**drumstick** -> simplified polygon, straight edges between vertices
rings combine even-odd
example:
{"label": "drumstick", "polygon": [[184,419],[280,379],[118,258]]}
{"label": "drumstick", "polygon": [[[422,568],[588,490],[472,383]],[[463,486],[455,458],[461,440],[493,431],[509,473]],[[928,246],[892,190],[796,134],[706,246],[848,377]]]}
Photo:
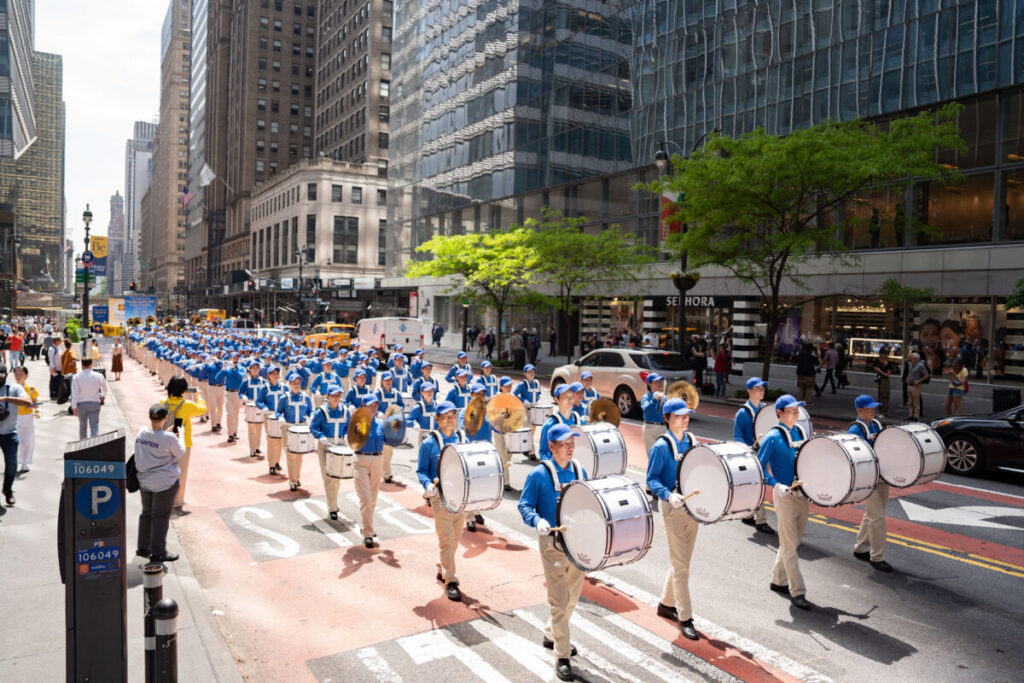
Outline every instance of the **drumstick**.
{"label": "drumstick", "polygon": [[802,487],[803,483],[802,480],[796,480],[789,486],[790,490]]}
{"label": "drumstick", "polygon": [[684,501],[692,496],[700,494],[700,489],[693,489],[691,492],[683,496]]}
{"label": "drumstick", "polygon": [[567,529],[568,528],[564,525],[562,526],[552,527],[550,531],[553,532],[557,532],[564,533]]}

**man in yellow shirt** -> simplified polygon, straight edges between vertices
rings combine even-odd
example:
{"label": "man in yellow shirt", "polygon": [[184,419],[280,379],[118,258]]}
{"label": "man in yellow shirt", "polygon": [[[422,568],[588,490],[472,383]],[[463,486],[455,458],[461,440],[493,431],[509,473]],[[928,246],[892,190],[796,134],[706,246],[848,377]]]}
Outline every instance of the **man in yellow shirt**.
{"label": "man in yellow shirt", "polygon": [[[184,394],[188,391],[195,391],[189,389],[187,378],[179,376],[171,379],[167,384],[168,398],[164,403],[174,421],[172,430],[176,435],[181,427],[184,431],[185,456],[179,460],[178,464],[180,471],[179,486],[173,505],[173,509],[180,510],[183,506],[191,448],[193,444],[191,419],[206,414],[207,407],[202,398],[184,399]],[[195,396],[193,392],[189,395]]]}
{"label": "man in yellow shirt", "polygon": [[[35,407],[18,405],[18,433],[19,437],[18,458],[18,473],[27,473],[33,460]],[[34,405],[38,400],[38,392],[35,387],[27,384],[28,372],[24,366],[20,366],[14,369],[15,380],[25,391]]]}

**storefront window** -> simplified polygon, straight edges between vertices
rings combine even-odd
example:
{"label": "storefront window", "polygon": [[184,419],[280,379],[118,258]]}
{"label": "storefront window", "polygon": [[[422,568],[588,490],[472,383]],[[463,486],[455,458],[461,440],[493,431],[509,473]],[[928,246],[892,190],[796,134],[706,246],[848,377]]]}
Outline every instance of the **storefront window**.
{"label": "storefront window", "polygon": [[986,299],[961,299],[938,303],[917,306],[916,323],[911,333],[912,343],[919,347],[933,375],[941,375],[943,368],[950,366],[958,355],[973,377],[984,377],[990,365],[995,378],[1024,379],[1024,321],[1016,320],[1020,313],[1007,313],[1003,306],[997,306],[993,319],[990,304]]}
{"label": "storefront window", "polygon": [[845,244],[851,249],[870,249],[903,247],[905,243],[906,215],[903,201],[904,192],[901,187],[860,194],[845,206],[844,217]]}
{"label": "storefront window", "polygon": [[1002,195],[1004,199],[1003,210],[999,218],[1003,223],[1003,235],[1006,240],[1024,240],[1024,169],[1014,171],[1005,171],[1001,174],[1002,182]]}
{"label": "storefront window", "polygon": [[920,184],[915,191],[915,207],[919,221],[931,229],[919,235],[918,243],[924,245],[955,243],[972,243],[990,241],[992,234],[993,202],[993,173],[968,176],[954,185],[938,182]]}

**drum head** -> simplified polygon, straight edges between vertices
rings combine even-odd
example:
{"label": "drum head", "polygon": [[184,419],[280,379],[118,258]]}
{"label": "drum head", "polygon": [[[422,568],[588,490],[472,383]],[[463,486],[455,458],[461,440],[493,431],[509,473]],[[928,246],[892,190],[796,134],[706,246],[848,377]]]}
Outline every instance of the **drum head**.
{"label": "drum head", "polygon": [[[754,429],[755,439],[759,440],[769,431],[779,423],[779,419],[775,410],[774,403],[764,406],[757,414],[754,423]],[[797,423],[805,432],[808,438],[812,436],[813,428],[812,421],[805,407],[799,406],[799,417]]]}
{"label": "drum head", "polygon": [[468,483],[462,460],[458,451],[449,444],[442,450],[439,460],[438,471],[439,483],[442,501],[447,509],[452,513],[461,511],[465,504]]}
{"label": "drum head", "polygon": [[719,520],[723,515],[727,507],[730,495],[730,486],[725,468],[717,453],[705,445],[700,445],[688,451],[680,464],[678,475],[678,484],[684,496],[695,489],[699,489],[700,493],[687,499],[684,503],[691,515],[698,521],[708,523]]}
{"label": "drum head", "polygon": [[902,425],[889,427],[881,431],[876,438],[874,448],[879,464],[880,477],[894,487],[907,487],[915,483],[921,472],[923,457],[917,441],[909,428],[917,425]]}
{"label": "drum head", "polygon": [[852,477],[851,464],[846,452],[837,441],[824,437],[815,437],[810,439],[799,449],[795,466],[795,477],[803,482],[802,489],[813,502],[825,506],[833,506],[839,504],[850,493],[852,486]]}
{"label": "drum head", "polygon": [[567,530],[563,534],[567,554],[576,566],[586,571],[595,569],[603,562],[606,550],[609,521],[599,498],[595,495],[588,482],[576,481],[563,490],[558,510],[558,518],[559,526],[565,526]]}

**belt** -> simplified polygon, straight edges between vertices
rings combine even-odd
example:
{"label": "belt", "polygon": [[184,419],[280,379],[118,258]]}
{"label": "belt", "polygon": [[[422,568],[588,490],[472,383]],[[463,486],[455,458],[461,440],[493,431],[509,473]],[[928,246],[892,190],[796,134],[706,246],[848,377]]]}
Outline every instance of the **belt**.
{"label": "belt", "polygon": [[374,452],[370,453],[356,452],[357,457],[358,456],[380,456],[383,454],[380,452]]}
{"label": "belt", "polygon": [[226,391],[233,393],[238,393],[239,390],[236,389],[236,390],[227,389]]}
{"label": "belt", "polygon": [[645,426],[646,425],[653,425],[664,426],[664,423],[662,422],[644,421]]}

